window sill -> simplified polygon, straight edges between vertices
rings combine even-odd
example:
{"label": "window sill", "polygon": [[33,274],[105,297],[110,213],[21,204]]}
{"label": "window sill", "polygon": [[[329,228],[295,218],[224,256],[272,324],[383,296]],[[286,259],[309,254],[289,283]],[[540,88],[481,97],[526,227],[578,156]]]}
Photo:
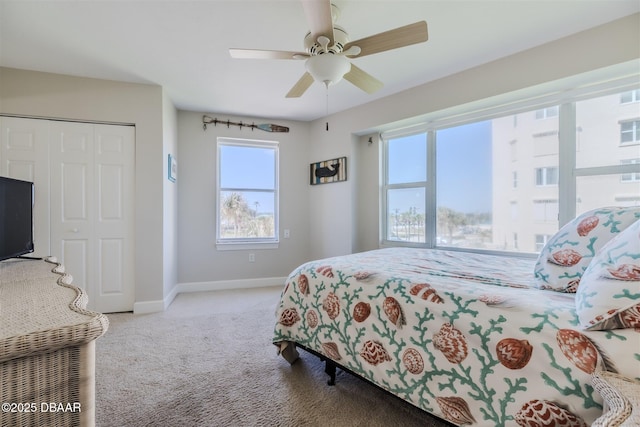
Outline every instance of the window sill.
{"label": "window sill", "polygon": [[216,243],[216,249],[220,251],[245,250],[277,249],[279,246],[279,241],[271,241],[269,242],[220,242]]}

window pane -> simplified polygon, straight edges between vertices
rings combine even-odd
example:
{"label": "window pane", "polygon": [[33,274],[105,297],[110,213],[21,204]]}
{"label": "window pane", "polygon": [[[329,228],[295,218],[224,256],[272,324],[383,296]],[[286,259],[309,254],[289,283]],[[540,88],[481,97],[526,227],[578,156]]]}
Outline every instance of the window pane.
{"label": "window pane", "polygon": [[[441,245],[478,249],[535,252],[539,250],[539,236],[554,235],[558,228],[558,184],[559,170],[558,117],[547,117],[543,120],[537,120],[535,112],[526,112],[444,130],[437,132],[437,242]],[[557,108],[543,110],[552,114],[557,112]]]}
{"label": "window pane", "polygon": [[424,187],[414,188],[390,189],[387,192],[387,239],[411,242],[425,242],[425,191]]}
{"label": "window pane", "polygon": [[533,200],[533,220],[538,223],[543,222],[554,222],[557,220],[559,212],[559,206],[557,200]]}
{"label": "window pane", "polygon": [[[493,172],[494,190],[493,229],[493,244],[495,249],[529,252],[539,252],[545,237],[554,235],[558,229],[559,195],[559,108],[556,106],[545,109],[547,114],[544,120],[531,119],[531,113],[519,113],[516,127],[511,125],[512,119],[506,117],[493,120],[494,158]],[[502,182],[508,179],[508,170],[516,170],[520,178],[516,189],[506,187]],[[518,157],[507,162],[508,141],[517,141],[519,148]],[[515,202],[518,206],[517,217],[508,216],[506,212],[508,202]],[[511,247],[510,240],[513,233],[518,235],[518,248]]]}
{"label": "window pane", "polygon": [[547,242],[552,236],[546,235],[536,235],[535,238],[535,252],[539,252],[542,250],[544,246]]}
{"label": "window pane", "polygon": [[225,188],[248,189],[275,189],[275,150],[271,148],[266,148],[236,145],[220,145],[220,187]]}
{"label": "window pane", "polygon": [[640,126],[640,121],[629,121],[627,122],[623,122],[620,124],[621,128],[621,132],[620,137],[621,143],[624,144],[636,142],[640,142],[639,132]]}
{"label": "window pane", "polygon": [[576,184],[576,216],[589,210],[606,206],[640,206],[640,181],[621,182],[621,174],[612,174],[610,175],[603,175],[585,176],[577,177]]}
{"label": "window pane", "polygon": [[426,165],[426,134],[419,134],[400,138],[388,140],[388,173],[387,182],[390,184],[422,182],[426,181],[427,172]]}
{"label": "window pane", "polygon": [[623,92],[620,96],[620,102],[623,103],[637,102],[640,101],[640,89],[635,89],[637,90],[626,91],[628,92]]}
{"label": "window pane", "polygon": [[[436,137],[437,211],[437,233],[436,242],[441,245],[474,248],[490,248],[492,237],[492,195],[493,191],[492,176],[492,121],[485,121],[437,131]],[[510,170],[506,176],[508,188],[512,188],[517,174]],[[508,166],[512,147],[507,146],[506,159]],[[510,216],[513,208],[506,204],[507,212]],[[512,232],[510,240],[514,241]]]}
{"label": "window pane", "polygon": [[[631,173],[627,173],[621,174],[620,178],[621,182],[629,183],[636,182],[640,182],[640,172],[633,172]],[[633,165],[640,164],[640,158],[636,159],[624,159],[620,161],[620,165]]]}
{"label": "window pane", "polygon": [[275,212],[275,196],[274,192],[257,192],[245,191],[241,192],[227,191],[220,191],[220,238],[225,239],[248,238],[275,238],[274,214]]}
{"label": "window pane", "polygon": [[[638,121],[628,119],[640,115],[638,103],[632,102],[621,103],[621,97],[624,101],[624,94],[614,94],[576,102],[576,123],[577,127],[576,168],[619,165],[622,159],[638,158],[640,151],[638,128]],[[626,92],[629,98],[633,92]]]}
{"label": "window pane", "polygon": [[218,164],[219,176],[218,187],[217,237],[219,243],[273,243],[278,238],[277,211],[277,161],[278,149],[275,143],[255,141],[230,141],[218,139]]}

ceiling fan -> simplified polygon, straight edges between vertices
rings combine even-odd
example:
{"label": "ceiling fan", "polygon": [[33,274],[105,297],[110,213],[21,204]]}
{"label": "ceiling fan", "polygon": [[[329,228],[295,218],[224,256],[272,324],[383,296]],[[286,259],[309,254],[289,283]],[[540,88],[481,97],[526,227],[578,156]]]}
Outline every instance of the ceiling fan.
{"label": "ceiling fan", "polygon": [[287,98],[301,97],[314,81],[322,82],[327,86],[337,83],[343,78],[369,94],[382,88],[383,83],[355,65],[349,59],[357,58],[427,41],[428,37],[426,21],[421,21],[380,33],[354,41],[349,41],[348,33],[341,27],[334,24],[339,14],[339,9],[328,0],[301,0],[310,30],[304,38],[305,52],[232,48],[229,50],[231,57],[243,59],[270,59],[305,60],[306,72],[287,94]]}

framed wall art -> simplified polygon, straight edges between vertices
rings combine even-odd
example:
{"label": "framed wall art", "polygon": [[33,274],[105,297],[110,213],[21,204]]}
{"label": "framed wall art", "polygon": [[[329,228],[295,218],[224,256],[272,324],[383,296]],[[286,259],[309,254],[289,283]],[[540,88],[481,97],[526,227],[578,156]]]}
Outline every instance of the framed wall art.
{"label": "framed wall art", "polygon": [[342,157],[334,159],[327,160],[310,164],[310,184],[314,185],[334,182],[347,181],[347,161],[346,157]]}

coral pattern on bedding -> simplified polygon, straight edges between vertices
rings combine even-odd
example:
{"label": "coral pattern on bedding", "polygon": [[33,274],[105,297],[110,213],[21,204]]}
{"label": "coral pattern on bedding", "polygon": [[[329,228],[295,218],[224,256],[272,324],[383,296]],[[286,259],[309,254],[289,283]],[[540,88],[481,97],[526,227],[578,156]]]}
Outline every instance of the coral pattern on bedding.
{"label": "coral pattern on bedding", "polygon": [[640,218],[640,207],[606,207],[590,210],[580,215],[562,227],[545,245],[540,253],[534,269],[536,283],[539,288],[571,293],[575,293],[580,283],[583,274],[599,250],[610,240]]}
{"label": "coral pattern on bedding", "polygon": [[576,296],[576,307],[581,326],[585,329],[598,330],[624,328],[640,328],[640,219],[611,240],[600,250],[583,275]]}
{"label": "coral pattern on bedding", "polygon": [[640,335],[637,330],[581,331],[576,313],[574,295],[537,289],[533,277],[534,260],[459,252],[404,248],[389,248],[306,263],[293,271],[287,280],[277,311],[273,342],[277,345],[294,342],[318,352],[416,406],[456,425],[499,426],[526,425],[587,426],[602,414],[602,399],[590,384],[591,373],[604,369],[632,377],[640,375]]}

